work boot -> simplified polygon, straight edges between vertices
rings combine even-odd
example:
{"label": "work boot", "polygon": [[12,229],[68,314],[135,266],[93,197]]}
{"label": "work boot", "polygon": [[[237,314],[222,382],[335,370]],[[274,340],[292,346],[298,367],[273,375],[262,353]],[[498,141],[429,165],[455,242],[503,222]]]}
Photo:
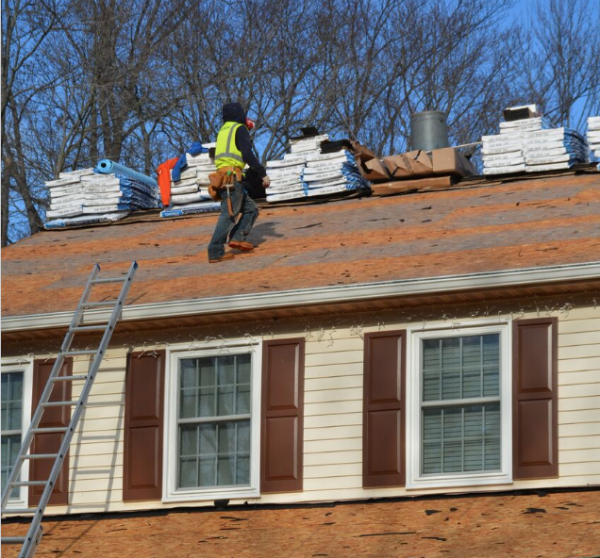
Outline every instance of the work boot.
{"label": "work boot", "polygon": [[234,254],[231,252],[225,252],[224,255],[219,258],[217,258],[211,259],[209,256],[209,263],[216,263],[224,261],[231,260],[234,258]]}
{"label": "work boot", "polygon": [[230,241],[229,243],[229,247],[235,249],[246,252],[253,251],[254,247],[251,243],[243,241]]}

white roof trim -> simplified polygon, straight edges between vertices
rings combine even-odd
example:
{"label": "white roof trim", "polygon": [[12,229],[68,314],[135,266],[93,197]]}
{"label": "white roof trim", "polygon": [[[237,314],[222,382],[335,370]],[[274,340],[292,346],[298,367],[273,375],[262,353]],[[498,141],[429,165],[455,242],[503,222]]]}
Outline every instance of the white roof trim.
{"label": "white roof trim", "polygon": [[[421,278],[352,285],[331,286],[269,293],[257,293],[126,306],[123,310],[122,320],[127,321],[211,314],[226,312],[251,311],[318,304],[327,304],[351,300],[356,301],[404,296],[424,295],[478,289],[532,285],[591,279],[600,279],[600,262],[587,263],[457,275],[432,278]],[[69,326],[75,311],[4,317],[1,326],[2,332],[11,332],[42,329]],[[88,324],[97,321],[108,321],[109,313],[106,309],[86,312]]]}

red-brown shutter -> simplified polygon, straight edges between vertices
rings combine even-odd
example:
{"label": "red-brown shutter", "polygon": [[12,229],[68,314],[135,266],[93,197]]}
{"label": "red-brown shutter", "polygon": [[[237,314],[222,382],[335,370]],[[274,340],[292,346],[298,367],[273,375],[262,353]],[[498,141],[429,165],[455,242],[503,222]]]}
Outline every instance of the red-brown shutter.
{"label": "red-brown shutter", "polygon": [[405,381],[405,350],[406,336],[405,331],[365,334],[364,369],[363,441],[363,487],[376,487],[403,486],[405,482],[405,407],[404,403]]}
{"label": "red-brown shutter", "polygon": [[513,325],[513,443],[514,479],[546,478],[558,476],[557,373],[557,318],[552,318],[516,320]]}
{"label": "red-brown shutter", "polygon": [[[53,367],[55,360],[34,360],[32,395],[32,416],[36,409]],[[45,408],[38,428],[45,428],[68,427],[71,416],[71,406],[65,406]],[[49,500],[49,505],[68,505],[69,471],[69,454],[67,453],[54,488]],[[64,437],[63,433],[44,433],[35,435],[29,452],[41,454],[58,453],[61,444]],[[54,463],[54,459],[30,460],[29,479],[47,481]],[[55,382],[49,401],[71,401],[72,381]],[[45,486],[30,486],[29,491],[29,503],[30,507],[38,505]],[[72,375],[72,359],[65,359],[60,375]]]}
{"label": "red-brown shutter", "polygon": [[157,351],[152,353],[133,353],[129,355],[126,380],[123,497],[123,501],[155,500],[162,498],[163,422],[165,362],[165,351]]}
{"label": "red-brown shutter", "polygon": [[278,492],[301,491],[303,487],[303,433],[304,369],[304,339],[285,339],[265,342],[263,352],[261,451],[261,493]]}

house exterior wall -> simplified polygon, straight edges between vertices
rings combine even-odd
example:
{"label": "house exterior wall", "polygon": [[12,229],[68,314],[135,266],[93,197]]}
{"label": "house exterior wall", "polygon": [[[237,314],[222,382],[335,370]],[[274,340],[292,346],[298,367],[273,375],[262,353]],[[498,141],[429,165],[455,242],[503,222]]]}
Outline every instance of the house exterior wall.
{"label": "house exterior wall", "polygon": [[[258,348],[266,340],[304,337],[305,341],[303,446],[303,491],[262,495],[256,498],[230,499],[230,504],[319,502],[469,491],[463,487],[412,490],[405,488],[363,488],[363,406],[364,338],[365,333],[408,329],[408,333],[437,324],[444,327],[460,322],[486,324],[539,317],[538,311],[522,311],[518,305],[493,317],[474,317],[472,312],[455,313],[450,320],[441,308],[426,320],[397,316],[392,312],[376,316],[362,316],[307,325],[300,320],[283,324],[260,325],[250,336]],[[132,350],[149,352],[187,347],[202,348],[204,333],[194,332],[164,333],[147,343],[138,341],[132,346],[116,346],[109,349],[96,378],[85,413],[74,436],[70,453],[69,506],[49,506],[45,514],[127,511],[172,507],[213,505],[213,500],[123,502],[125,383],[128,353]],[[558,444],[559,478],[522,481],[515,480],[509,484],[473,487],[477,492],[534,488],[577,487],[600,484],[600,309],[590,304],[579,308],[559,307],[543,314],[558,317]],[[73,364],[73,375],[87,372],[87,362],[80,357]],[[81,391],[81,382],[73,384],[73,397]],[[42,352],[35,354],[35,359],[50,358]]]}

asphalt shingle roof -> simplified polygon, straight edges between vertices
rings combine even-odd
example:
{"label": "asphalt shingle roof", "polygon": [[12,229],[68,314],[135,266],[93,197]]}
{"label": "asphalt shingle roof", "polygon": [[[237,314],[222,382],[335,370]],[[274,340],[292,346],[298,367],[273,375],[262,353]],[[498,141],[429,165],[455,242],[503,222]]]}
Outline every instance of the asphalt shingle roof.
{"label": "asphalt shingle roof", "polygon": [[133,258],[141,264],[130,294],[130,304],[142,304],[240,294],[271,293],[288,290],[452,275],[600,261],[600,174],[587,172],[501,182],[464,183],[444,191],[390,197],[350,199],[316,205],[264,206],[249,239],[258,246],[253,253],[237,255],[235,260],[208,265],[206,251],[217,217],[207,214],[171,220],[160,219],[158,215],[139,218],[135,214],[120,224],[59,231],[44,231],[2,250],[2,316],[22,316],[74,310],[94,261],[110,273],[124,273]]}
{"label": "asphalt shingle roof", "polygon": [[[600,492],[596,491],[465,496],[397,501],[385,501],[308,507],[207,510],[184,510],[137,514],[99,515],[45,521],[45,535],[35,557],[124,558],[195,558],[203,556],[214,558],[349,558],[358,557],[385,558],[397,557],[424,558],[576,558],[598,556],[600,549]],[[24,531],[26,524],[4,523],[2,536],[16,536]],[[5,557],[17,556],[9,546]]]}

